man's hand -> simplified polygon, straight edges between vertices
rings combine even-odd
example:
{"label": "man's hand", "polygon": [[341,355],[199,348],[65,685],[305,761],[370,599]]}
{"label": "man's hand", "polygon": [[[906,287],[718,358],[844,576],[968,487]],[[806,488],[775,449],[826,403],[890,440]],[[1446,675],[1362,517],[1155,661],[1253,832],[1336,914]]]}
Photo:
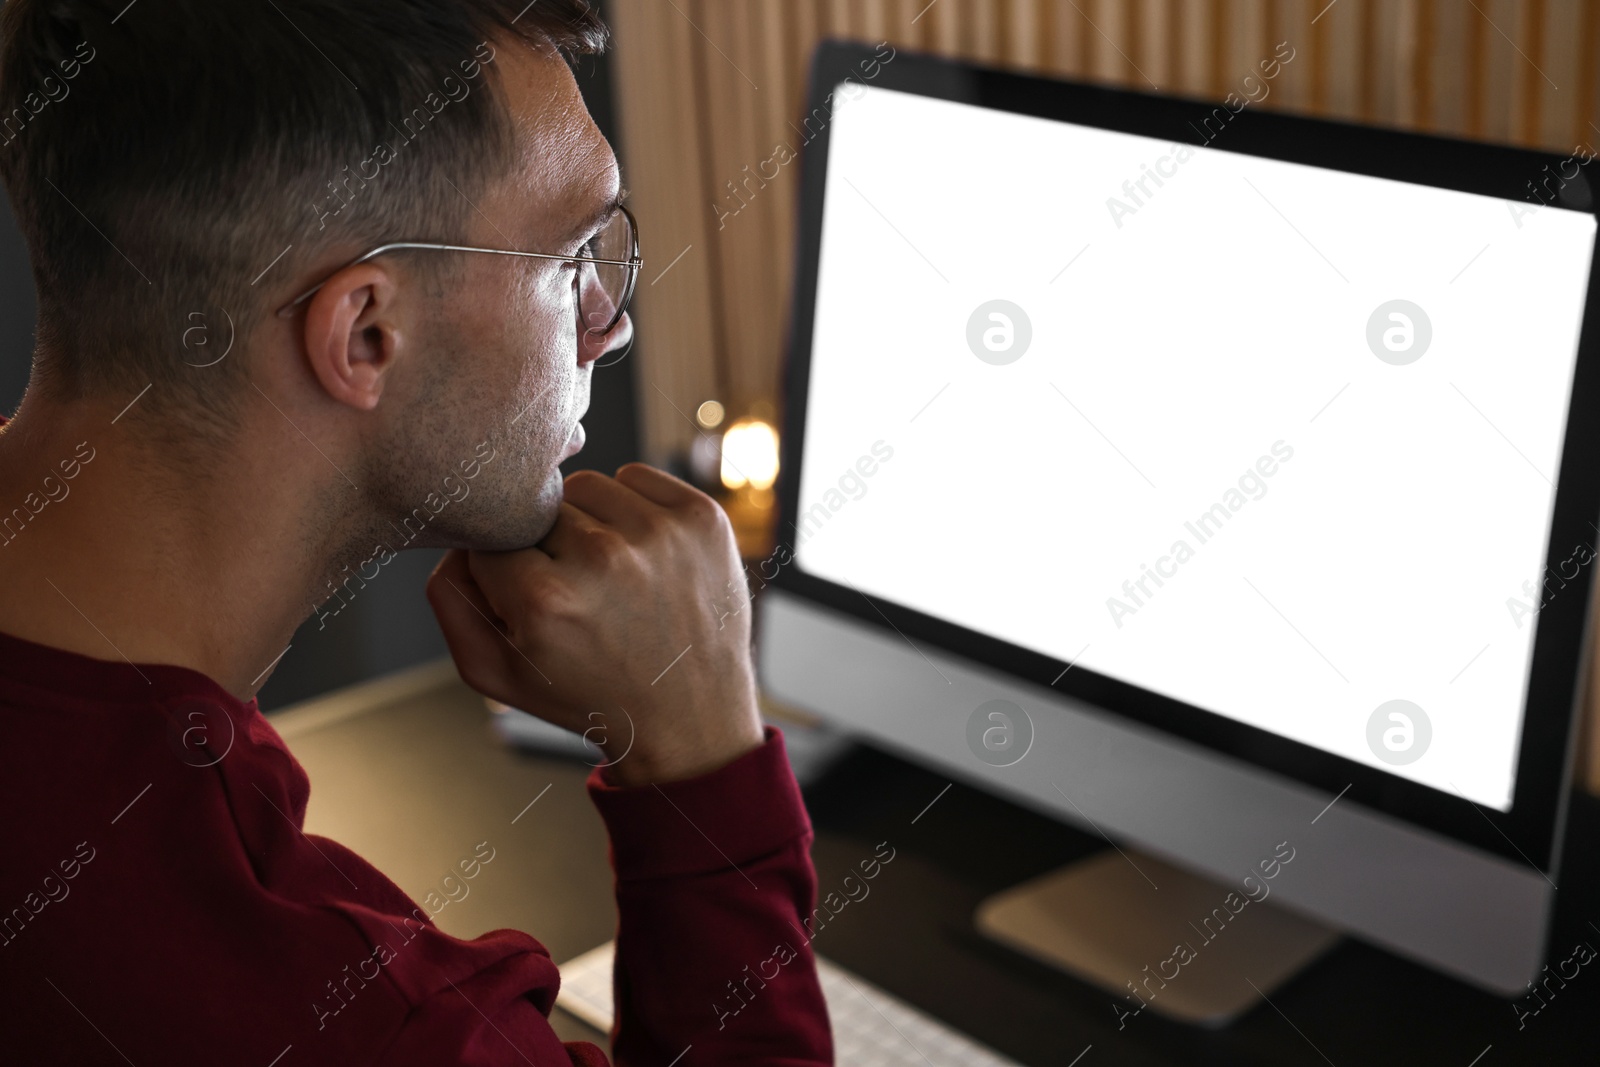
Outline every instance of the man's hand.
{"label": "man's hand", "polygon": [[589,470],[565,478],[565,498],[554,528],[538,546],[511,552],[449,551],[428,582],[427,594],[463,680],[478,692],[588,737],[607,753],[611,781],[623,786],[690,778],[723,766],[763,743],[750,651],[749,595],[732,530],[724,511],[710,497],[660,470],[636,462],[618,469],[615,479]]}

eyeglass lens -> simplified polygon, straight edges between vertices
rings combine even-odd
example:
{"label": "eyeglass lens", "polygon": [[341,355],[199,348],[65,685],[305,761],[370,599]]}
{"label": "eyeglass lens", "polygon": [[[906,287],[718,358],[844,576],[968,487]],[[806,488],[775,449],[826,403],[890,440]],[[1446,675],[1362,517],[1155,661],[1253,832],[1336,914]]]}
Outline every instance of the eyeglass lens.
{"label": "eyeglass lens", "polygon": [[[633,271],[630,267],[601,263],[583,263],[581,268],[578,294],[580,317],[587,331],[594,333],[607,333],[619,321],[631,288]],[[632,225],[626,213],[619,211],[584,247],[583,254],[597,258],[627,261],[634,257],[636,244]]]}

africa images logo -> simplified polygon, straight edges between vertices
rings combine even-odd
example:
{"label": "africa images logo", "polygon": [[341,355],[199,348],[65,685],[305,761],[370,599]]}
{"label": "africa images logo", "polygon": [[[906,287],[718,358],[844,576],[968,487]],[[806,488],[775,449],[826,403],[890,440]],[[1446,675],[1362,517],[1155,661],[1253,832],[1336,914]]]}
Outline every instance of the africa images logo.
{"label": "africa images logo", "polygon": [[1031,718],[1023,708],[1009,700],[995,699],[978,706],[968,717],[966,725],[966,739],[969,750],[981,761],[993,767],[1010,767],[1020,762],[1030,752],[1034,739],[1034,730]]}

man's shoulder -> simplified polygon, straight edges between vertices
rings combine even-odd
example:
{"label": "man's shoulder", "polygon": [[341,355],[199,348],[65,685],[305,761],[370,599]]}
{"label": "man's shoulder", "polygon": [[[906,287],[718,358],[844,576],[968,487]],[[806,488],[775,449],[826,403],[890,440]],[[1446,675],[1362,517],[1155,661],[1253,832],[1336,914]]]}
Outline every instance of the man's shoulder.
{"label": "man's shoulder", "polygon": [[0,699],[0,809],[11,813],[6,862],[0,865],[0,1024],[9,1048],[36,1051],[39,1062],[89,1062],[105,1050],[86,1016],[140,1062],[134,1048],[177,1062],[268,1062],[288,1045],[315,1045],[322,1062],[367,1063],[409,1025],[419,1007],[484,972],[502,972],[519,993],[555,986],[555,970],[534,940],[508,930],[467,943],[450,937],[381,872],[336,842],[303,833],[306,777],[253,705],[245,722],[217,710],[195,716],[165,700],[115,707],[31,705],[12,690]]}

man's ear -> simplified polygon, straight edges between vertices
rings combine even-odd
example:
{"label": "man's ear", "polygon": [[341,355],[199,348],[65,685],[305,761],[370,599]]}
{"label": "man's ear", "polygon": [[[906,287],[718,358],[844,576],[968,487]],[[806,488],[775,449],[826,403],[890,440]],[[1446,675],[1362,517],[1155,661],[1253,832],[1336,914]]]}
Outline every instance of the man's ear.
{"label": "man's ear", "polygon": [[310,366],[326,393],[336,401],[367,412],[377,407],[388,374],[397,361],[404,336],[395,317],[396,284],[392,276],[379,265],[368,263],[350,267],[331,278],[308,302],[304,328],[305,347]]}

